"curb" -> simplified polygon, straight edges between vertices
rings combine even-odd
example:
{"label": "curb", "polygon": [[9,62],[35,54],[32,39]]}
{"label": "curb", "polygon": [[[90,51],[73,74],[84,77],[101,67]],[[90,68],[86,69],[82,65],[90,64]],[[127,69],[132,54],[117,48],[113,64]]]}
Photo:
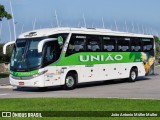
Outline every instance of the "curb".
{"label": "curb", "polygon": [[13,89],[13,86],[9,85],[0,85],[0,89],[4,89],[5,88],[9,89]]}
{"label": "curb", "polygon": [[10,86],[10,83],[6,84],[0,84],[0,86]]}
{"label": "curb", "polygon": [[12,87],[9,83],[7,84],[0,84],[0,88],[13,88],[13,85]]}

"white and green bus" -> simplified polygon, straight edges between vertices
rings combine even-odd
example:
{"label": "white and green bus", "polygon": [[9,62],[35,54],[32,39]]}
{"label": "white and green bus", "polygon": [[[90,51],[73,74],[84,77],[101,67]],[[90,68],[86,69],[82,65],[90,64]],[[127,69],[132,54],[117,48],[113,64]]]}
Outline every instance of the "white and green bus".
{"label": "white and green bus", "polygon": [[113,31],[106,29],[75,28],[63,28],[55,28],[36,30],[29,32],[24,33],[19,36],[16,41],[9,42],[4,45],[3,50],[5,55],[7,46],[12,44],[14,45],[10,64],[10,84],[14,86],[27,87],[44,87],[55,86],[60,85],[67,89],[71,89],[75,88],[78,83],[81,83],[95,81],[103,81],[115,79],[119,79],[128,78],[129,81],[134,81],[140,76],[144,76],[149,74],[153,74],[154,70],[154,60],[155,62],[154,52],[155,48],[153,36],[149,35],[138,34],[122,32]]}

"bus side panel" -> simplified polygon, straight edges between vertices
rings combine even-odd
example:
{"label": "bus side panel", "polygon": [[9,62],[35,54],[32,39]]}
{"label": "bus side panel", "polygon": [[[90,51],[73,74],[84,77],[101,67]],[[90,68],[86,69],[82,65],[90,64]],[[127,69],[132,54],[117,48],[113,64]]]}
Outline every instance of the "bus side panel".
{"label": "bus side panel", "polygon": [[60,85],[61,82],[60,79],[61,81],[60,76],[60,71],[58,71],[56,66],[49,66],[44,69],[48,71],[47,72],[45,75],[45,80],[44,78],[45,86],[51,86]]}
{"label": "bus side panel", "polygon": [[153,50],[149,52],[142,52],[142,59],[144,64],[145,72],[146,70],[146,75],[150,75],[154,74],[154,67],[155,59],[154,54],[154,50]]}
{"label": "bus side panel", "polygon": [[[129,78],[131,68],[135,66],[136,67],[138,68],[138,76],[145,76],[145,71],[144,66],[142,62],[136,62],[134,63],[127,63],[111,64],[104,64],[94,65],[93,67],[89,67],[81,66],[81,75],[83,75],[79,78],[83,78],[82,79],[78,81],[82,83],[84,82],[97,81],[107,80],[118,79],[125,78]],[[92,73],[91,71],[92,69]]]}
{"label": "bus side panel", "polygon": [[[128,78],[130,73],[131,68],[134,66],[136,66],[138,69],[138,76],[145,76],[145,71],[144,66],[142,62],[134,62],[136,63],[131,63],[107,64],[102,64],[90,66],[81,65],[73,66],[66,66],[48,67],[48,72],[49,73],[52,73],[50,72],[51,70],[54,77],[50,76],[47,77],[52,77],[52,79],[49,79],[49,78],[45,81],[45,85],[47,86],[56,85],[64,85],[65,83],[65,79],[68,72],[72,71],[76,71],[78,75],[78,83],[81,83],[95,81],[109,80],[114,79]],[[46,84],[47,83],[49,84]]]}
{"label": "bus side panel", "polygon": [[99,69],[99,65],[97,64],[93,65],[81,65],[81,73],[82,77],[81,75],[81,80],[79,81],[80,83],[85,82],[96,81],[100,79]]}
{"label": "bus side panel", "polygon": [[99,79],[104,80],[109,80],[113,79],[126,78],[129,76],[129,71],[130,67],[129,69],[126,63],[124,68],[124,64],[122,63],[118,63],[120,64],[107,64],[99,65],[99,70],[100,70],[99,74],[101,74],[101,78]]}
{"label": "bus side panel", "polygon": [[76,66],[57,66],[57,72],[58,70],[60,74],[59,75],[60,81],[60,85],[64,85],[65,83],[65,79],[68,73],[72,71],[76,71],[78,76],[78,84],[79,82],[82,78],[80,77],[82,77],[81,72],[80,73],[81,67],[78,65],[74,65]]}
{"label": "bus side panel", "polygon": [[81,83],[95,81],[109,80],[113,79],[128,78],[130,73],[131,68],[134,66],[136,66],[138,69],[138,76],[145,76],[145,71],[144,66],[142,62],[139,62],[135,63],[131,63],[107,64],[102,64],[91,66],[80,65],[74,66],[56,66],[58,67],[53,66],[47,67],[48,71],[46,75],[45,84],[45,86],[63,85],[65,84],[65,79],[68,72],[72,71],[76,71],[78,75],[78,83]]}

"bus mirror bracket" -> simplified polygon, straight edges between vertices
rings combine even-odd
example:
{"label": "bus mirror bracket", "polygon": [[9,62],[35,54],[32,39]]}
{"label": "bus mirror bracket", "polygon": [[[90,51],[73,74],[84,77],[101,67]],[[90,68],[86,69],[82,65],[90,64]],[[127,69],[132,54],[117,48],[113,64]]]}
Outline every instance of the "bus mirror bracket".
{"label": "bus mirror bracket", "polygon": [[54,41],[58,39],[56,38],[49,38],[45,39],[39,42],[38,47],[38,53],[41,53],[43,49],[44,44],[47,42]]}
{"label": "bus mirror bracket", "polygon": [[3,46],[3,54],[6,54],[7,45],[8,46],[16,43],[14,42],[16,41],[11,41],[7,43]]}

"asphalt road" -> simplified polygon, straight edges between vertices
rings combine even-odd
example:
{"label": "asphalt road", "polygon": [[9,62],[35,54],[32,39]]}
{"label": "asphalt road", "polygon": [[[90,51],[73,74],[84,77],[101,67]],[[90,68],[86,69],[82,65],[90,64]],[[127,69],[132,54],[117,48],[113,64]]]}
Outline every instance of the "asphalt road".
{"label": "asphalt road", "polygon": [[[69,97],[76,98],[135,98],[142,99],[140,98],[147,99],[160,99],[160,67],[156,67],[156,71],[155,72],[156,74],[157,75],[140,78],[135,82],[134,83],[130,83],[123,80],[112,81],[102,82],[82,84],[78,86],[75,90],[68,91],[64,90],[59,87],[52,87],[50,88],[46,91],[40,91],[39,89],[35,88],[24,88],[16,89],[11,86],[0,86],[0,98],[18,98],[47,97],[60,97],[71,98]],[[8,84],[8,79],[0,79],[0,84]]]}
{"label": "asphalt road", "polygon": [[9,83],[9,79],[7,78],[1,78],[0,81],[0,85],[8,85]]}

